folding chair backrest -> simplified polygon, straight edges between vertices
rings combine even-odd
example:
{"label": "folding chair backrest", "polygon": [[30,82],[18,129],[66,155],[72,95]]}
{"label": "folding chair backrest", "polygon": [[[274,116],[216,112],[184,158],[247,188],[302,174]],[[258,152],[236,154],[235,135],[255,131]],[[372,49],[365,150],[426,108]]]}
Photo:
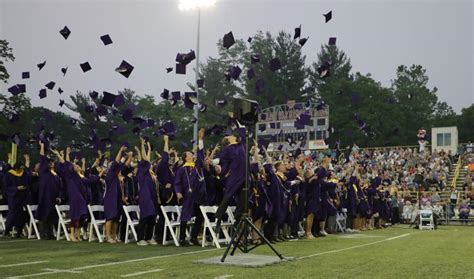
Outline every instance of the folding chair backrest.
{"label": "folding chair backrest", "polygon": [[8,210],[8,205],[0,205],[0,225],[3,231],[5,230],[5,219],[2,214],[3,212],[7,212]]}
{"label": "folding chair backrest", "polygon": [[[38,206],[39,205],[31,205],[27,204],[26,207],[30,220],[28,225],[27,227],[28,235],[28,239],[35,237],[39,240],[41,239],[37,225],[36,225],[38,221],[34,216],[35,216],[34,212],[37,210]],[[33,233],[34,231],[34,235],[33,237]]]}
{"label": "folding chair backrest", "polygon": [[180,211],[178,207],[176,206],[161,206],[161,209],[164,216],[165,220],[172,222],[176,222],[179,221],[180,213]]}
{"label": "folding chair backrest", "polygon": [[137,205],[129,205],[127,206],[123,206],[126,215],[130,220],[134,220],[134,219],[130,217],[133,216],[129,213],[135,213],[137,218],[135,219],[139,219],[140,213],[139,206]]}
{"label": "folding chair backrest", "polygon": [[229,206],[227,209],[228,221],[232,223],[235,223],[236,221],[235,216],[236,206]]}

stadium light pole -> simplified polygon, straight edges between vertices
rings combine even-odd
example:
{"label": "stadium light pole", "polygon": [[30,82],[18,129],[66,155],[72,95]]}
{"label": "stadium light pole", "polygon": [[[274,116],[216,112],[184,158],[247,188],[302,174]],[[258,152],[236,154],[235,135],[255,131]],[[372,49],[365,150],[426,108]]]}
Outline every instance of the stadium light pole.
{"label": "stadium light pole", "polygon": [[[202,8],[206,8],[214,6],[217,0],[179,0],[178,8],[182,11],[187,11],[197,9],[198,14],[197,29],[197,39],[196,56],[195,79],[195,83],[196,99],[199,104],[199,92],[197,82],[199,78],[199,68],[200,46],[200,32],[201,10]],[[194,107],[194,117],[196,120],[194,124],[193,131],[193,146],[197,146],[197,139],[199,119],[199,108],[196,104]]]}

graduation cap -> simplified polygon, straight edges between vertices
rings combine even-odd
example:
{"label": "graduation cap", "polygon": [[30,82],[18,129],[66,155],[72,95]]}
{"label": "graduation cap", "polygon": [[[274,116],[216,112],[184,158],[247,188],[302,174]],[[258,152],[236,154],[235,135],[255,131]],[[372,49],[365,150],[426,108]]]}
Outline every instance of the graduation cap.
{"label": "graduation cap", "polygon": [[167,73],[169,73],[173,71],[173,67],[167,67],[166,70]]}
{"label": "graduation cap", "polygon": [[280,69],[281,69],[281,64],[279,59],[278,58],[274,58],[269,61],[269,65],[272,72],[274,72]]}
{"label": "graduation cap", "polygon": [[62,107],[64,105],[65,101],[61,99],[60,98],[59,106]]}
{"label": "graduation cap", "polygon": [[176,133],[176,126],[173,121],[169,121],[165,123],[160,127],[160,129],[161,133],[165,135],[172,135]]}
{"label": "graduation cap", "polygon": [[95,109],[95,110],[99,116],[103,116],[107,115],[108,111],[106,107],[101,105],[99,106]]}
{"label": "graduation cap", "polygon": [[247,42],[250,43],[252,42],[252,37],[248,37]]}
{"label": "graduation cap", "polygon": [[300,37],[301,35],[301,25],[298,26],[300,27],[295,28],[294,31],[294,39],[296,39]]}
{"label": "graduation cap", "polygon": [[30,77],[30,73],[28,72],[23,72],[22,75],[22,79],[29,79]]}
{"label": "graduation cap", "polygon": [[91,91],[93,92],[89,92],[89,96],[93,99],[96,99],[98,96],[100,94],[96,91]]}
{"label": "graduation cap", "polygon": [[233,44],[234,46],[235,40],[232,31],[224,35],[223,40],[223,47],[227,49],[229,49]]}
{"label": "graduation cap", "polygon": [[84,73],[90,71],[92,69],[89,63],[90,62],[85,62],[81,64],[80,65],[80,66],[82,70]]}
{"label": "graduation cap", "polygon": [[37,64],[38,69],[41,70],[46,64],[46,59],[44,62]]}
{"label": "graduation cap", "polygon": [[184,74],[182,75],[186,74],[186,64],[177,63],[175,69],[176,74]]}
{"label": "graduation cap", "polygon": [[299,115],[298,120],[304,125],[309,125],[309,124],[311,120],[311,115],[304,113]]}
{"label": "graduation cap", "polygon": [[265,84],[263,78],[262,80],[261,78],[257,80],[256,83],[256,92],[259,93],[263,92],[264,88],[265,88]]}
{"label": "graduation cap", "polygon": [[267,115],[264,113],[263,112],[260,116],[261,120],[266,120],[267,119]]}
{"label": "graduation cap", "polygon": [[172,95],[172,105],[175,105],[177,102],[181,100],[181,92],[179,91],[175,91],[171,93]]}
{"label": "graduation cap", "polygon": [[20,94],[21,92],[22,94],[22,90],[18,84],[12,86],[8,89],[8,93],[9,92],[14,96],[16,96]]}
{"label": "graduation cap", "polygon": [[332,45],[330,46],[336,45],[336,37],[330,37],[328,43],[328,45]]}
{"label": "graduation cap", "polygon": [[184,104],[186,108],[191,109],[195,108],[194,107],[194,105],[197,105],[197,96],[196,92],[185,92]]}
{"label": "graduation cap", "polygon": [[192,49],[190,52],[186,53],[178,53],[176,57],[175,61],[181,64],[187,65],[188,64],[196,58],[195,52]]}
{"label": "graduation cap", "polygon": [[199,79],[198,78],[197,83],[198,88],[203,88],[204,86],[204,79]]}
{"label": "graduation cap", "polygon": [[150,127],[151,128],[155,126],[155,120],[151,119],[147,119],[147,121],[146,119],[147,127]]}
{"label": "graduation cap", "polygon": [[266,124],[260,124],[258,129],[261,133],[262,132],[266,130]]}
{"label": "graduation cap", "polygon": [[54,90],[53,89],[55,85],[55,82],[52,81],[48,83],[44,86],[50,90]]}
{"label": "graduation cap", "polygon": [[42,89],[39,91],[39,95],[40,99],[46,98],[47,94],[46,89]]}
{"label": "graduation cap", "polygon": [[319,100],[316,106],[317,111],[324,110],[326,107],[326,102],[325,104],[324,100]]}
{"label": "graduation cap", "polygon": [[100,38],[104,45],[106,46],[113,43],[111,37],[107,34],[100,37]]}
{"label": "graduation cap", "polygon": [[123,94],[118,94],[116,97],[113,105],[116,107],[117,107],[121,106],[125,104],[125,98]]}
{"label": "graduation cap", "polygon": [[329,62],[325,62],[325,63],[318,67],[317,71],[321,78],[325,78],[330,76],[330,66],[331,66]]}
{"label": "graduation cap", "polygon": [[268,149],[268,147],[270,143],[271,142],[263,138],[260,139],[258,139],[257,144],[258,144],[258,148],[261,150],[266,149]]}
{"label": "graduation cap", "polygon": [[132,133],[137,136],[140,135],[140,131],[141,131],[140,127],[135,127],[132,129]]}
{"label": "graduation cap", "polygon": [[115,95],[111,93],[104,91],[103,93],[103,97],[101,101],[101,105],[112,106],[114,103],[116,99],[117,95]]}
{"label": "graduation cap", "polygon": [[169,97],[169,91],[168,89],[164,89],[162,93],[161,92],[160,97],[164,99],[168,99]]}
{"label": "graduation cap", "polygon": [[412,93],[408,93],[407,96],[407,97],[410,101],[413,97],[415,95]]}
{"label": "graduation cap", "polygon": [[70,29],[66,26],[64,28],[59,31],[59,33],[63,36],[66,41],[71,33]]}
{"label": "graduation cap", "polygon": [[240,67],[238,65],[236,66],[232,66],[229,70],[230,77],[235,80],[237,80],[239,77],[242,71]]}
{"label": "graduation cap", "polygon": [[307,41],[309,38],[309,37],[305,38],[301,38],[298,42],[302,48],[303,45],[304,47],[304,45]]}
{"label": "graduation cap", "polygon": [[59,86],[58,91],[58,93],[61,94],[64,92]]}
{"label": "graduation cap", "polygon": [[125,77],[128,78],[132,72],[134,68],[133,66],[124,60],[122,60],[121,64],[114,70],[119,73]]}
{"label": "graduation cap", "polygon": [[326,23],[332,19],[332,11],[327,12],[329,13],[323,14],[325,18],[325,23]]}
{"label": "graduation cap", "polygon": [[251,58],[251,62],[252,64],[259,63],[260,61],[260,55],[258,54],[252,54],[250,58]]}
{"label": "graduation cap", "polygon": [[77,124],[77,120],[73,118],[70,118],[70,122],[72,125],[76,125]]}
{"label": "graduation cap", "polygon": [[68,69],[68,67],[63,67],[65,68],[61,68],[61,71],[63,74],[64,77]]}
{"label": "graduation cap", "polygon": [[225,107],[223,106],[227,105],[227,101],[225,100],[216,100],[215,103],[216,106],[219,107]]}
{"label": "graduation cap", "polygon": [[192,118],[190,122],[193,124],[195,124],[196,123],[198,119],[193,116],[192,117]]}
{"label": "graduation cap", "polygon": [[199,110],[202,114],[203,113],[207,110],[207,105],[203,104],[199,104]]}
{"label": "graduation cap", "polygon": [[122,135],[126,133],[126,129],[123,127],[118,125],[114,125],[113,127],[112,125],[112,130],[115,135]]}
{"label": "graduation cap", "polygon": [[19,134],[17,133],[16,133],[11,137],[11,141],[17,145],[20,145],[21,139]]}

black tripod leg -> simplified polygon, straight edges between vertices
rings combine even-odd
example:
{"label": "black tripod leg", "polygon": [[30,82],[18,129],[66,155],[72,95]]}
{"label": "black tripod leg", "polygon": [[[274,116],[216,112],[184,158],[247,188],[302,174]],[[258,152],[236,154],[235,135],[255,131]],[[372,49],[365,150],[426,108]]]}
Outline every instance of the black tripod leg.
{"label": "black tripod leg", "polygon": [[[232,250],[230,255],[233,256],[236,250],[239,246],[241,240],[245,233],[244,232],[245,228],[246,224],[245,223],[245,219],[242,219],[242,221],[239,225],[238,229],[236,230],[236,234],[238,234],[237,240],[235,240],[235,244]],[[242,231],[239,235],[238,233],[240,229]],[[243,252],[246,253],[245,249]],[[243,226],[244,228],[240,228]]]}
{"label": "black tripod leg", "polygon": [[237,227],[237,228],[233,233],[230,241],[226,248],[226,249],[221,259],[221,262],[224,262],[231,247],[234,246],[233,252],[235,249],[236,246],[237,248],[237,243],[239,242],[236,242],[235,238],[240,227],[243,221],[243,219],[241,219],[238,224]]}
{"label": "black tripod leg", "polygon": [[259,236],[272,250],[279,258],[283,260],[284,258],[273,246],[268,239],[266,239],[264,235],[260,232],[251,221],[247,219],[248,220],[246,220],[248,224],[252,229],[256,231],[256,232]]}

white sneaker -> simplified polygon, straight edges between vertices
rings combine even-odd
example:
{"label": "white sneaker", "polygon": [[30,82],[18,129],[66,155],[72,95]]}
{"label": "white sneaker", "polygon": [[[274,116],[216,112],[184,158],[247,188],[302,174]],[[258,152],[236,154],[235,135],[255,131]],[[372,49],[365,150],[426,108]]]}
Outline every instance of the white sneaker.
{"label": "white sneaker", "polygon": [[323,231],[318,232],[322,235],[326,236],[329,234],[323,230]]}
{"label": "white sneaker", "polygon": [[159,244],[155,241],[157,240],[152,239],[147,241],[149,245],[157,245]]}
{"label": "white sneaker", "polygon": [[144,240],[140,240],[142,241],[137,242],[137,245],[142,246],[147,246],[148,244],[148,242]]}

